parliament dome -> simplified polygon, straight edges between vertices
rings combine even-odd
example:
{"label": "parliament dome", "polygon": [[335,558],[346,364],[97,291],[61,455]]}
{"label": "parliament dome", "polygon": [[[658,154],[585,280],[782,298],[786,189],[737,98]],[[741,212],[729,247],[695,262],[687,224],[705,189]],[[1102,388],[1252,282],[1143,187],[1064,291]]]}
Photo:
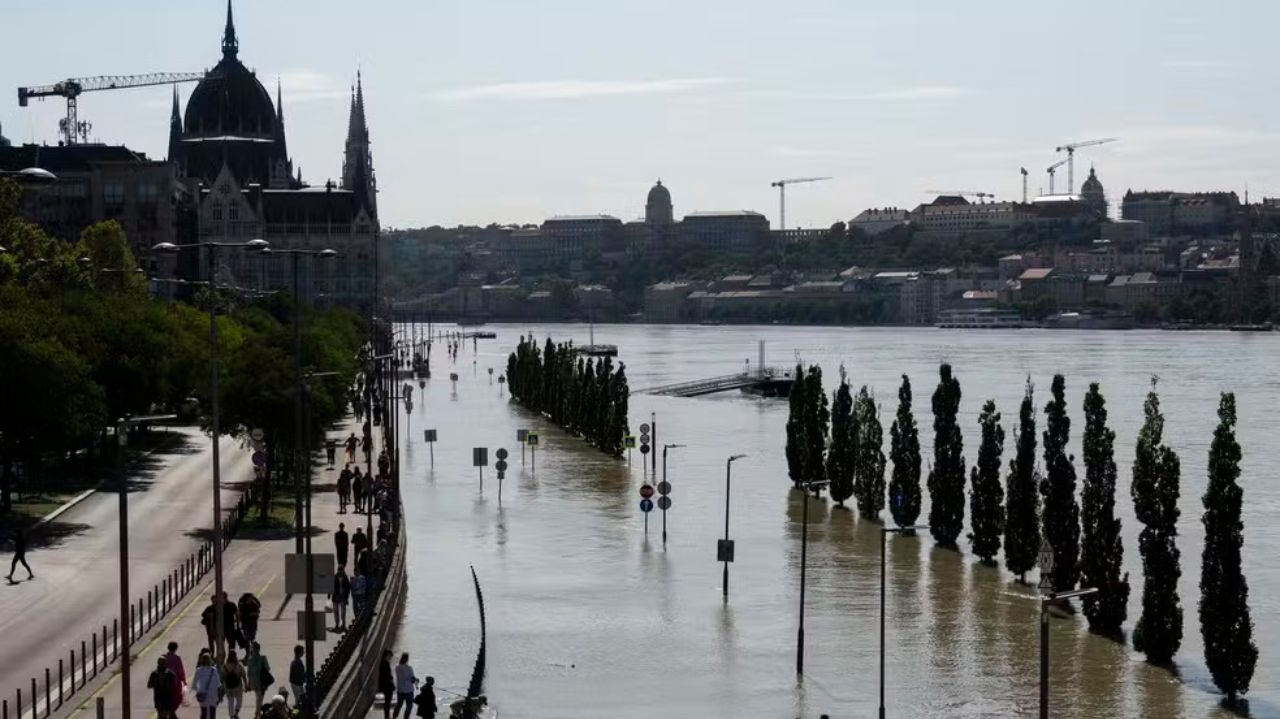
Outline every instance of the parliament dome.
{"label": "parliament dome", "polygon": [[238,60],[238,43],[233,22],[231,6],[228,2],[226,25],[222,42],[223,58],[198,84],[188,100],[184,117],[184,126],[188,137],[245,136],[269,139],[276,134],[278,117],[269,93],[253,73]]}

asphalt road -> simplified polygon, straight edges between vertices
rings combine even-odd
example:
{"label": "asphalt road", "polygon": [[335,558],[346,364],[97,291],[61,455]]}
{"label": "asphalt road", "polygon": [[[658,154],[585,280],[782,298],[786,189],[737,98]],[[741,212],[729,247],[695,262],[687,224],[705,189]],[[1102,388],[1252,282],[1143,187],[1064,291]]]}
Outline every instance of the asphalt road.
{"label": "asphalt road", "polygon": [[[0,558],[0,696],[13,700],[15,688],[29,686],[34,675],[43,688],[43,671],[47,665],[56,676],[58,658],[66,659],[72,647],[79,655],[81,642],[112,623],[119,611],[118,496],[115,491],[102,491],[92,495],[47,526],[46,536],[33,538],[27,555],[36,579],[27,581],[25,570],[18,566],[14,583],[4,582],[12,556],[7,545]],[[212,527],[211,474],[211,450],[209,438],[195,429],[182,428],[179,446],[161,450],[138,463],[131,476],[129,512],[131,596],[134,601],[171,572],[196,549]],[[236,440],[224,438],[221,443],[222,499],[224,511],[237,500],[236,484],[251,477],[251,459]]]}

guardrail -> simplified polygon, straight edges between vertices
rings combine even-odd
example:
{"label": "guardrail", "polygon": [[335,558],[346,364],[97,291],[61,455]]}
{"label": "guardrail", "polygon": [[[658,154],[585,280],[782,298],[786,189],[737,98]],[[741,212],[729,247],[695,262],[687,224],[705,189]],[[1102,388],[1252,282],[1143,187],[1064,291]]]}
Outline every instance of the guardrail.
{"label": "guardrail", "polygon": [[[123,643],[119,617],[112,620],[110,635],[106,624],[88,639],[81,639],[78,655],[73,645],[66,661],[58,659],[56,678],[51,667],[44,667],[42,685],[39,674],[31,678],[29,687],[18,687],[14,693],[14,702],[11,706],[8,698],[0,699],[0,719],[41,719],[62,708],[64,704],[86,688],[91,681],[117,661],[123,644],[131,647],[181,602],[213,567],[214,543],[210,538],[161,581],[130,605],[129,625],[123,629],[130,634]],[[241,527],[257,495],[256,484],[251,484],[222,520],[223,550]]]}

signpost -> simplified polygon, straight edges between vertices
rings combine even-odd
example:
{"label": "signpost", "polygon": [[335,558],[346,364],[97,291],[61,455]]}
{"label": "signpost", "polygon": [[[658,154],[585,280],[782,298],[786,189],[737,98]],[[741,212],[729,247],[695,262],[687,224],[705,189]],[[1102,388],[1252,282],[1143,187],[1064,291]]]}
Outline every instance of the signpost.
{"label": "signpost", "polygon": [[637,446],[636,437],[632,435],[628,435],[624,437],[624,447],[627,451],[628,468],[631,466],[631,451]]}
{"label": "signpost", "polygon": [[505,448],[499,448],[496,452],[497,461],[495,465],[499,482],[499,495],[498,493],[499,503],[501,501],[503,482],[506,470],[508,466],[506,460],[508,453]]}
{"label": "signpost", "polygon": [[517,429],[516,437],[517,441],[521,448],[522,460],[522,467],[525,463],[525,447],[527,443],[527,439],[528,429]]}
{"label": "signpost", "polygon": [[437,440],[437,429],[426,429],[424,432],[424,441],[429,444],[431,467],[433,470],[434,466],[434,444]]}
{"label": "signpost", "polygon": [[1047,610],[1047,604],[1053,593],[1052,576],[1054,565],[1053,549],[1047,539],[1042,540],[1038,560],[1040,577],[1039,588],[1041,594],[1040,613],[1040,719],[1047,719],[1049,702],[1048,698],[1049,686],[1049,616]]}
{"label": "signpost", "polygon": [[642,473],[647,483],[648,467],[646,460],[646,456],[650,451],[650,436],[649,438],[650,426],[647,422],[640,425],[640,451],[642,455]]}
{"label": "signpost", "polygon": [[539,436],[536,432],[528,431],[526,435],[526,442],[530,449],[530,466],[536,468],[536,449],[539,443]]}
{"label": "signpost", "polygon": [[477,447],[473,449],[473,465],[479,469],[480,492],[483,493],[483,468],[488,465],[488,449],[485,447]]}
{"label": "signpost", "polygon": [[654,509],[654,503],[651,498],[654,493],[654,489],[652,485],[645,483],[639,488],[639,493],[642,498],[640,504],[640,508],[644,516],[644,529],[645,535],[647,538],[648,520],[649,513]]}

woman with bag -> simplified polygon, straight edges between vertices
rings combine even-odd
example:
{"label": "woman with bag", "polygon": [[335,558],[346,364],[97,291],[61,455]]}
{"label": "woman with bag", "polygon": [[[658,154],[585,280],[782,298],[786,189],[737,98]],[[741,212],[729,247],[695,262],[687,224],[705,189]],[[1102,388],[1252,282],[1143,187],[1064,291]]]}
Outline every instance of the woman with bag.
{"label": "woman with bag", "polygon": [[255,697],[255,716],[261,713],[266,692],[269,691],[275,680],[271,672],[269,661],[263,653],[259,642],[252,642],[252,652],[246,660],[248,685]]}
{"label": "woman with bag", "polygon": [[199,659],[192,685],[198,703],[200,707],[200,719],[216,719],[216,709],[221,700],[222,686],[217,668],[213,664],[212,657],[208,654],[202,654]]}
{"label": "woman with bag", "polygon": [[222,674],[222,679],[228,704],[228,711],[231,719],[239,719],[239,713],[242,707],[247,675],[244,665],[239,661],[235,650],[230,650]]}

